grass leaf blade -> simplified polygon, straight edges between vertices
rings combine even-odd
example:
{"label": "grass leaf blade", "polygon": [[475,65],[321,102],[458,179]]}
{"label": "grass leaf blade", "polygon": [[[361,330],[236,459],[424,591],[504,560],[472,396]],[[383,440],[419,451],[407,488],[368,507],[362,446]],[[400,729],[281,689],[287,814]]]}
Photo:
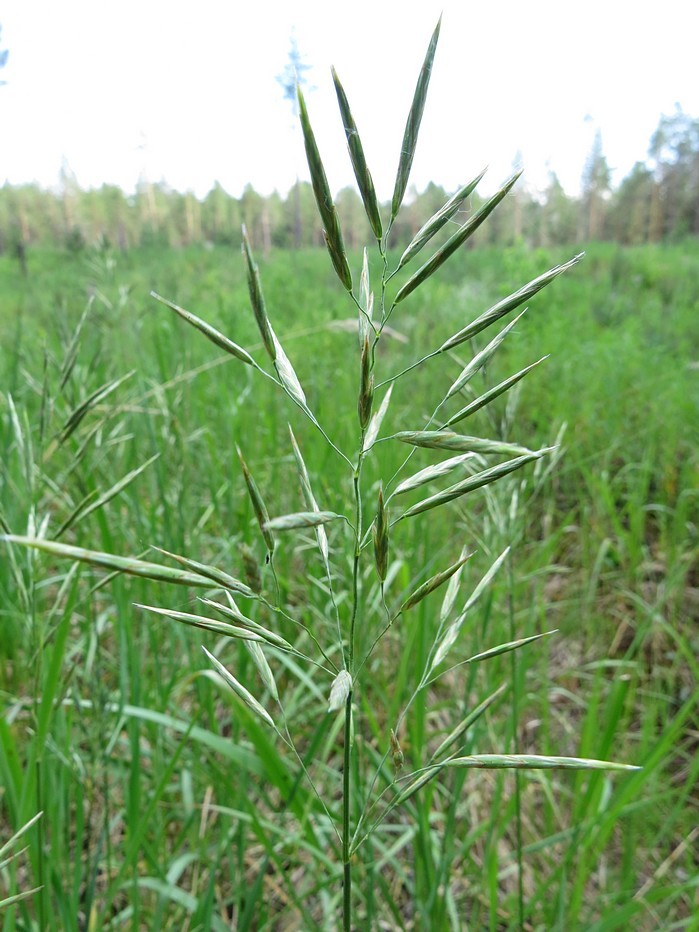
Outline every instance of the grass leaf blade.
{"label": "grass leaf blade", "polygon": [[[59,434],[58,443],[62,444],[72,435],[89,411],[102,401],[126,380],[134,374],[133,370],[116,379],[101,386],[71,412]],[[45,455],[46,460],[53,451],[53,445],[50,445]]]}
{"label": "grass leaf blade", "polygon": [[161,455],[157,453],[140,466],[130,472],[95,500],[91,499],[91,503],[82,502],[78,508],[73,512],[56,533],[55,538],[60,537],[73,525],[81,521],[89,515],[104,506],[115,497],[154,462]]}
{"label": "grass leaf blade", "polygon": [[43,815],[43,811],[39,811],[13,834],[8,841],[4,843],[0,849],[0,858],[4,857],[17,842]]}

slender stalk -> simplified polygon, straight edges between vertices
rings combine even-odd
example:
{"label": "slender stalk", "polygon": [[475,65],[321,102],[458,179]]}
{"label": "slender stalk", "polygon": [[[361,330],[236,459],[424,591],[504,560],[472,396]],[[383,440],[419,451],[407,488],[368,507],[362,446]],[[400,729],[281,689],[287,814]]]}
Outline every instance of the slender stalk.
{"label": "slender stalk", "polygon": [[351,932],[351,891],[352,879],[351,866],[350,805],[351,783],[351,749],[352,727],[352,690],[350,690],[347,699],[345,709],[344,744],[343,775],[342,832],[343,886],[343,929],[347,932]]}
{"label": "slender stalk", "polygon": [[437,350],[422,357],[418,360],[396,374],[375,385],[376,390],[377,390],[388,384],[391,384],[395,382],[400,378],[429,360],[437,356],[443,351]]}
{"label": "slender stalk", "polygon": [[309,409],[303,405],[291,394],[285,389],[281,381],[256,363],[253,364],[256,371],[282,389],[290,399],[305,415],[319,432],[328,444],[347,464],[351,465],[350,460],[334,443]]}
{"label": "slender stalk", "polygon": [[[38,908],[40,928],[46,929],[47,896],[45,856],[44,852],[45,844],[45,833],[43,825],[44,819],[40,819],[37,825],[37,880],[39,888],[38,901]],[[41,812],[43,803],[41,782],[42,774],[41,759],[37,759],[35,766],[36,798],[37,812]]]}
{"label": "slender stalk", "polygon": [[[521,774],[516,769],[514,774],[515,784],[515,812],[517,868],[518,906],[518,923],[521,930],[524,926],[523,850],[521,802]],[[519,710],[519,695],[517,651],[512,651],[510,657],[512,684],[511,705],[513,736],[513,754],[520,752],[518,734]],[[514,560],[512,547],[508,557],[508,607],[510,640],[515,641],[514,600]],[[512,540],[515,532],[512,528],[508,537]]]}
{"label": "slender stalk", "polygon": [[[355,500],[355,512],[356,516],[352,582],[352,608],[349,631],[348,654],[348,671],[352,677],[354,672],[355,630],[358,610],[359,588],[359,563],[361,554],[362,516],[362,505],[360,484],[363,455],[360,451],[358,458],[358,464],[353,477],[353,484]],[[364,432],[362,432],[362,446],[363,442]]]}
{"label": "slender stalk", "polygon": [[[298,750],[289,729],[282,703],[278,701],[279,708],[283,725],[283,732],[276,728],[276,733],[281,740],[292,752],[296,758],[307,781],[318,801],[335,833],[338,837],[338,841],[342,844],[343,840],[338,833],[334,820],[310,773],[302,756]],[[298,780],[294,786],[287,802],[287,806],[297,791],[300,780]]]}
{"label": "slender stalk", "polygon": [[[390,615],[389,610],[383,597],[382,603],[388,617],[388,620],[374,639],[369,649],[362,660],[357,669],[357,676],[361,670],[370,658],[374,650],[378,644],[393,625],[401,613],[399,612],[394,615]],[[382,584],[382,597],[384,588]]]}
{"label": "slender stalk", "polygon": [[[342,826],[343,892],[343,929],[350,932],[351,926],[351,845],[352,841],[350,815],[351,790],[352,712],[353,689],[349,690],[345,706],[343,770]],[[353,486],[355,501],[355,530],[352,578],[352,609],[350,622],[347,660],[349,676],[354,677],[355,633],[359,596],[359,564],[361,552],[362,517],[361,476],[365,430],[361,430],[357,464],[353,477]]]}
{"label": "slender stalk", "polygon": [[274,554],[270,552],[269,557],[269,563],[268,563],[272,577],[274,582],[277,607],[281,608],[281,593],[280,586],[274,563]]}
{"label": "slender stalk", "polygon": [[[398,468],[390,478],[386,484],[386,488],[390,488],[400,474],[405,468],[416,452],[417,447],[413,447]],[[426,423],[423,429],[428,430],[437,417],[438,413],[446,402],[448,398],[444,397],[438,404],[430,417]],[[391,522],[391,526],[397,522],[398,518]],[[387,501],[390,501],[392,494],[388,496]]]}
{"label": "slender stalk", "polygon": [[[418,684],[397,718],[393,730],[397,735],[402,724],[413,704],[424,688],[428,680],[431,661],[434,652],[430,652]],[[381,797],[380,795],[371,805],[364,809],[360,817],[353,836],[352,845],[352,850],[356,850],[359,844],[360,831]],[[384,753],[376,769],[368,790],[367,799],[371,798],[384,766],[391,752],[390,745]],[[365,834],[366,838],[373,831],[373,827]],[[377,826],[386,815],[385,813],[376,823]]]}
{"label": "slender stalk", "polygon": [[[31,637],[34,651],[34,697],[43,695],[44,671],[44,641],[45,637],[43,616],[37,612],[36,582],[34,572],[34,563],[30,560],[29,604]],[[34,804],[36,813],[43,811],[42,765],[46,735],[41,733],[39,701],[38,697],[32,705],[32,714],[35,738],[32,750],[34,759]],[[36,825],[37,884],[39,888],[38,899],[38,916],[41,930],[46,928],[47,896],[45,853],[45,819],[39,819]],[[30,494],[33,492],[31,480],[29,480]],[[25,803],[20,809],[25,809]]]}
{"label": "slender stalk", "polygon": [[[333,674],[337,674],[339,671],[337,666],[329,656],[309,627],[283,610],[279,605],[275,606],[263,597],[259,597],[259,602],[275,613],[283,617],[288,621],[296,626],[308,636],[331,669]],[[292,652],[304,658],[322,669],[326,669],[321,664],[300,652]]]}

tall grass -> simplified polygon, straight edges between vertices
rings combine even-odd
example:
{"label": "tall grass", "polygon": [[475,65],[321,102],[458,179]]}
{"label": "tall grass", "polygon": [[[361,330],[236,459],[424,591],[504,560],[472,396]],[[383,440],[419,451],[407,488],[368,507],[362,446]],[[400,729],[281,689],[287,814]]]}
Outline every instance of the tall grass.
{"label": "tall grass", "polygon": [[[601,469],[582,464],[589,495],[570,483],[569,468],[535,455],[558,435],[552,392],[539,401],[528,376],[518,404],[506,393],[473,416],[488,435],[511,437],[518,425],[538,441],[532,452],[424,433],[429,415],[471,363],[445,351],[397,380],[393,377],[464,329],[425,311],[438,306],[456,255],[393,305],[412,275],[388,282],[397,263],[382,229],[375,262],[345,256],[328,218],[331,263],[346,291],[346,271],[361,266],[365,283],[346,295],[359,334],[330,336],[342,349],[325,369],[328,335],[319,323],[276,317],[296,280],[281,260],[258,274],[250,245],[243,266],[260,330],[256,347],[253,313],[229,330],[216,307],[214,342],[234,356],[223,370],[207,344],[183,341],[183,321],[132,313],[124,339],[133,347],[152,337],[155,381],[131,390],[103,365],[119,353],[111,329],[130,300],[104,267],[96,270],[106,287],[85,321],[31,378],[19,352],[12,389],[26,404],[6,402],[3,524],[35,549],[81,561],[46,577],[32,551],[10,546],[2,584],[10,602],[6,716],[2,720],[4,808],[14,829],[45,807],[30,847],[32,873],[43,891],[7,912],[7,928],[139,927],[248,928],[349,924],[448,927],[498,927],[529,922],[560,928],[614,928],[687,909],[696,875],[660,883],[678,864],[691,863],[691,843],[676,840],[697,778],[687,734],[696,699],[693,657],[686,631],[666,614],[691,569],[683,531],[692,515],[691,494],[645,510],[659,465],[649,449],[637,468],[619,469],[611,448]],[[498,354],[536,342],[536,352],[495,377],[493,359],[440,408],[444,421],[543,353],[526,317],[504,340]],[[643,770],[611,779],[602,772],[558,776],[561,751],[579,759],[619,756],[643,765]],[[675,562],[662,592],[647,590],[648,519],[665,526],[662,553]],[[614,596],[629,601],[608,661],[593,647],[612,580]],[[640,873],[635,854],[643,823],[655,810],[663,813],[661,837]],[[470,277],[465,301],[496,307],[513,291]],[[504,459],[532,462],[471,494],[467,483]],[[92,581],[79,566],[97,563],[146,577],[133,589],[121,574]],[[206,628],[212,667],[202,670],[199,633],[166,625],[163,615]],[[668,674],[662,688],[647,689],[644,672],[649,649]],[[396,495],[397,482],[427,468],[436,483]],[[471,456],[439,479],[433,450],[463,444],[440,459]],[[409,152],[426,87],[421,81],[402,150]],[[202,255],[187,284],[172,281],[173,304],[190,306],[182,288],[196,286]],[[186,564],[144,552],[156,540],[170,553],[191,553]],[[508,253],[503,276],[518,281],[524,259]],[[529,314],[554,317],[561,309],[540,297]],[[255,360],[252,366],[218,334],[224,331]],[[300,375],[278,352],[270,318]],[[178,575],[188,588],[164,591],[161,583]],[[193,587],[218,599],[204,611]],[[230,291],[238,307],[246,284],[239,278]],[[540,637],[561,619],[565,637]],[[443,504],[433,498],[448,486],[461,486]],[[144,447],[162,454],[145,471]],[[554,386],[581,375],[573,363]],[[515,763],[531,766],[517,789]],[[485,335],[473,347],[477,359],[491,340]],[[461,358],[466,340],[448,349]],[[390,385],[395,389],[376,427]]]}

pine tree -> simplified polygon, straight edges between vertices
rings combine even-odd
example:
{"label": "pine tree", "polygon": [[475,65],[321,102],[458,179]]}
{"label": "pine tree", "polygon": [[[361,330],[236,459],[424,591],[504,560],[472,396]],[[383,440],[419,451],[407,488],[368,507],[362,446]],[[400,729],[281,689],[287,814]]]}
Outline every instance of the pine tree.
{"label": "pine tree", "polygon": [[583,219],[583,238],[591,240],[604,238],[605,226],[606,200],[610,192],[611,174],[606,158],[603,153],[601,132],[597,129],[591,150],[584,167],[582,179]]}
{"label": "pine tree", "polygon": [[[281,74],[277,76],[277,81],[283,89],[284,99],[291,101],[295,128],[299,123],[299,117],[297,87],[303,88],[307,83],[306,72],[311,71],[311,66],[305,63],[299,50],[296,38],[292,34],[288,60]],[[297,249],[301,248],[303,237],[302,214],[300,200],[299,178],[297,173],[296,184],[292,190],[294,199],[294,244]]]}
{"label": "pine tree", "polygon": [[654,164],[656,181],[659,186],[659,198],[662,215],[662,232],[665,237],[676,237],[699,233],[699,119],[692,118],[678,106],[672,116],[663,115],[651,140],[649,154]]}
{"label": "pine tree", "polygon": [[[0,70],[6,66],[8,58],[9,50],[0,48]],[[0,43],[2,38],[2,26],[0,26]],[[0,80],[0,85],[7,83]]]}

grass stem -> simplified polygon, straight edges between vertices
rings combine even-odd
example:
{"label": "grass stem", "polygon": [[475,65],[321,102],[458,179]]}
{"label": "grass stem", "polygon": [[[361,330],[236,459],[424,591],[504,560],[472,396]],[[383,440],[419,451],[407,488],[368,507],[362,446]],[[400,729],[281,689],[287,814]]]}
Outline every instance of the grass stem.
{"label": "grass stem", "polygon": [[343,929],[347,932],[351,932],[352,918],[352,881],[350,804],[351,800],[351,771],[352,749],[352,712],[353,690],[350,689],[345,706],[344,737],[342,803],[342,851],[343,873]]}

